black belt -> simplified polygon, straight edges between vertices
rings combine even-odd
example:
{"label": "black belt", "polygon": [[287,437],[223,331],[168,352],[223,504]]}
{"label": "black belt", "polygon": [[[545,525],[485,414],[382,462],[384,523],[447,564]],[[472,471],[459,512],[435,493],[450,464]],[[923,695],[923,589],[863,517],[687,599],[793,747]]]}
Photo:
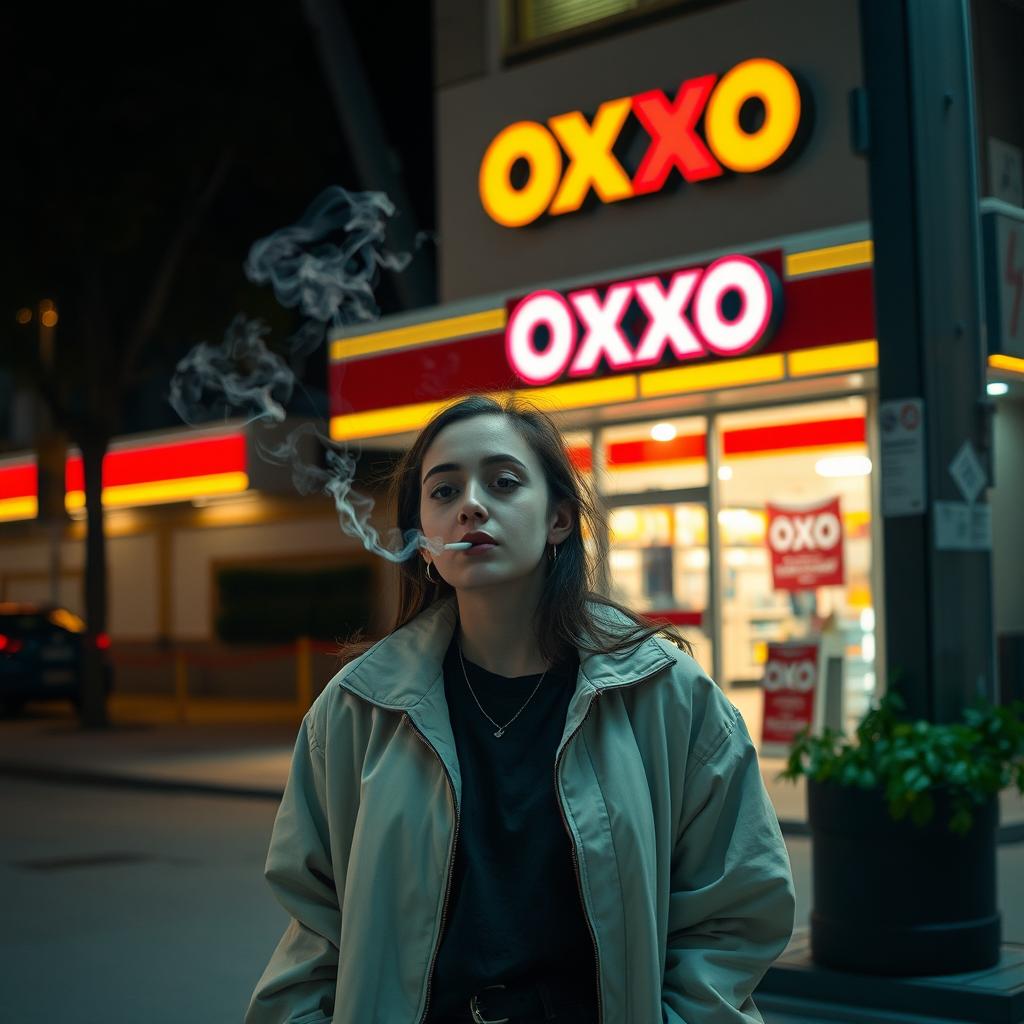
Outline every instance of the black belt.
{"label": "black belt", "polygon": [[450,1020],[478,1024],[517,1024],[521,1021],[556,1021],[560,1024],[581,1024],[596,1021],[594,987],[582,990],[579,984],[548,980],[513,984],[494,984],[483,987],[469,999],[467,1008]]}

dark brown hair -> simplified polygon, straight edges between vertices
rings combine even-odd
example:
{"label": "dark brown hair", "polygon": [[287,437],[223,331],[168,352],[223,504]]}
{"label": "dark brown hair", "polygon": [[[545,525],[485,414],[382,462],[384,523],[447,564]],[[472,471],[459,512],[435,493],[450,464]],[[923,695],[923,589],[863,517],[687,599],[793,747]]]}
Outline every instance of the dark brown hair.
{"label": "dark brown hair", "polygon": [[[554,663],[572,647],[606,654],[632,648],[658,633],[692,655],[692,646],[673,626],[656,623],[599,593],[606,589],[607,517],[583,475],[573,462],[558,427],[542,410],[518,396],[497,399],[473,394],[452,403],[434,415],[396,465],[388,480],[390,504],[396,510],[398,533],[422,529],[419,516],[422,458],[438,434],[450,424],[484,415],[503,415],[530,447],[542,467],[548,485],[550,510],[568,500],[576,527],[559,546],[557,560],[548,562],[548,574],[535,619],[539,649],[545,660]],[[426,578],[423,558],[415,557],[399,564],[399,596],[394,623],[386,633],[394,632],[438,600],[455,592],[441,577],[436,584]],[[603,623],[594,615],[589,603],[618,610],[632,625]],[[357,640],[344,646],[340,659],[347,662],[370,647],[373,641]],[[588,552],[581,528],[585,523],[593,551]]]}

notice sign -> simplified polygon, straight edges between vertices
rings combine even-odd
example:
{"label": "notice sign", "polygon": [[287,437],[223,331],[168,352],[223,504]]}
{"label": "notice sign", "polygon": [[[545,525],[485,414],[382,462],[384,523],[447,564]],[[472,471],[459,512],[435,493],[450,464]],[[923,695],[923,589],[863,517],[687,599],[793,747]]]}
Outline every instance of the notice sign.
{"label": "notice sign", "polygon": [[912,398],[882,402],[879,406],[879,431],[881,455],[881,491],[883,516],[889,517],[919,515],[926,511],[925,490],[924,405],[921,399]]}
{"label": "notice sign", "polygon": [[821,503],[798,506],[767,504],[767,541],[770,551],[774,589],[795,591],[844,584],[843,533],[839,497]]}
{"label": "notice sign", "polygon": [[818,684],[820,647],[817,642],[769,643],[763,684],[764,696],[761,741],[761,755],[773,757],[784,757],[797,733],[814,722],[815,696]]}

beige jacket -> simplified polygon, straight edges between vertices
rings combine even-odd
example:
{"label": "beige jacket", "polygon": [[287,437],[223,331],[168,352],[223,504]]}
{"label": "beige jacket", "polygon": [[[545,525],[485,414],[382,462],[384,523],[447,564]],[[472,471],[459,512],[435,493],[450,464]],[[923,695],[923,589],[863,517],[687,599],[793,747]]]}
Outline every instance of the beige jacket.
{"label": "beige jacket", "polygon": [[[551,777],[574,850],[578,883],[594,946],[601,1024],[752,1024],[763,1021],[750,995],[793,933],[794,891],[789,858],[748,731],[737,710],[693,659],[658,637],[622,654],[584,654]],[[457,622],[455,601],[442,600],[341,669],[302,720],[285,791],[272,832],[264,877],[291,919],[252,995],[244,1024],[420,1024],[430,1002],[429,984],[444,922],[458,834],[461,775],[445,700],[442,662]],[[595,605],[596,613],[621,619],[620,613]]]}

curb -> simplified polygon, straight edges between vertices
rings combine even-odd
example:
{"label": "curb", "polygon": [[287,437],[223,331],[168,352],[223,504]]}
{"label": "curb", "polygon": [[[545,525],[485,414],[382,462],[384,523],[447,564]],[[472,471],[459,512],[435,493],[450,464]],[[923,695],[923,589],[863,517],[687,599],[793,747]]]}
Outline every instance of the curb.
{"label": "curb", "polygon": [[160,778],[83,769],[37,766],[6,762],[0,762],[0,776],[71,785],[99,786],[141,790],[190,793],[204,795],[220,795],[280,801],[283,795],[283,788],[273,787],[257,787],[177,779]]}
{"label": "curb", "polygon": [[[0,776],[75,785],[107,786],[117,788],[229,796],[280,801],[284,792],[283,787],[259,787],[125,774],[67,767],[40,766],[0,761]],[[998,845],[1024,843],[1024,821],[999,826],[996,841]],[[783,836],[809,838],[812,833],[807,822],[793,819],[778,819]]]}

